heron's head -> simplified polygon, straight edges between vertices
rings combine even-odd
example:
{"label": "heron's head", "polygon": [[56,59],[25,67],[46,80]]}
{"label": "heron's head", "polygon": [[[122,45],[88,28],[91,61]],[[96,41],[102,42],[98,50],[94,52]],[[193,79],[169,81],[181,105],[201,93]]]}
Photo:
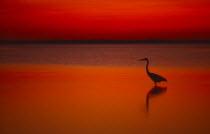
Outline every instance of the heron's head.
{"label": "heron's head", "polygon": [[138,60],[139,61],[148,61],[148,58],[146,58]]}

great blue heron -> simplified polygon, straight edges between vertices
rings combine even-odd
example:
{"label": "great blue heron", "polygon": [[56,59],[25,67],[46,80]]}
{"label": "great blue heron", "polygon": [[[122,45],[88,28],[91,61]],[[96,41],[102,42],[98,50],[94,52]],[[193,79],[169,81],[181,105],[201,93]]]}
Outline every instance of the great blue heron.
{"label": "great blue heron", "polygon": [[166,81],[168,80],[163,77],[154,73],[150,73],[148,68],[149,62],[148,58],[145,58],[137,61],[147,61],[146,67],[146,71],[149,77],[154,81],[156,87],[156,82]]}

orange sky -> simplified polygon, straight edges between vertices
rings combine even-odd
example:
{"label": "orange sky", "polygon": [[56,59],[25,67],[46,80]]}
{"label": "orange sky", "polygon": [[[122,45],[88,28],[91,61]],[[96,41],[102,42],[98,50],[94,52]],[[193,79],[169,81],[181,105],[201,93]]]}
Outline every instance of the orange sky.
{"label": "orange sky", "polygon": [[0,40],[29,40],[52,39],[148,39],[152,38],[167,39],[210,39],[210,0],[139,0],[65,0],[8,0],[0,0],[0,16],[1,20],[0,25]]}

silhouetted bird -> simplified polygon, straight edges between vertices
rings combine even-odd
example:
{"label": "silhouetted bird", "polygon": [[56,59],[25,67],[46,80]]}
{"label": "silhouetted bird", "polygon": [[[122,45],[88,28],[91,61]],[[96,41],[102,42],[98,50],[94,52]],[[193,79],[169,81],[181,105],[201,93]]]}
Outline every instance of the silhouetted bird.
{"label": "silhouetted bird", "polygon": [[166,81],[168,80],[163,77],[154,73],[150,73],[148,68],[149,62],[148,58],[145,58],[137,61],[147,61],[146,67],[146,71],[149,77],[154,81],[156,87],[156,82]]}

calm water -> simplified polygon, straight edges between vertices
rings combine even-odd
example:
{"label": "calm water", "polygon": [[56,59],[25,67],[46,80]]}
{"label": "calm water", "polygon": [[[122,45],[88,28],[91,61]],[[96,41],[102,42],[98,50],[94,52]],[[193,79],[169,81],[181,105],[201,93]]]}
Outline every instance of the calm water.
{"label": "calm water", "polygon": [[[87,45],[0,45],[0,110],[0,134],[141,134],[184,134],[188,133],[195,134],[209,134],[210,114],[210,46],[205,44],[195,45],[189,44],[157,45],[151,44],[131,45],[133,44],[121,45],[113,45],[109,44],[105,45]],[[147,75],[145,71],[145,62],[141,62],[136,60],[146,57],[150,59],[150,71],[162,75],[168,79],[169,83],[161,83],[155,88],[153,83]]]}

